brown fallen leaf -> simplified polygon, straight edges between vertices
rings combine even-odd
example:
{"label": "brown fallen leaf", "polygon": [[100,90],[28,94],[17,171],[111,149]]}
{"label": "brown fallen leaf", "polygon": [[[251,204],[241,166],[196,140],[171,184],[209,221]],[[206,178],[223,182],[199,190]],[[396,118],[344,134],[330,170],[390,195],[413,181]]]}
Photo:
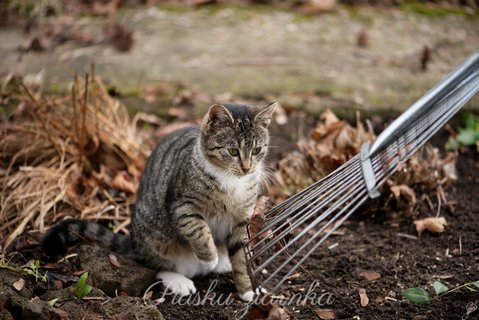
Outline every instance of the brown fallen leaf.
{"label": "brown fallen leaf", "polygon": [[309,0],[301,9],[302,13],[307,14],[315,14],[327,11],[331,11],[335,9],[337,5],[337,4],[336,0]]}
{"label": "brown fallen leaf", "polygon": [[407,200],[409,204],[414,205],[417,201],[415,193],[409,186],[403,184],[401,185],[397,185],[390,188],[391,191],[394,195],[397,200],[401,195]]}
{"label": "brown fallen leaf", "polygon": [[279,304],[275,303],[276,304],[272,304],[272,306],[269,312],[267,319],[270,320],[289,320],[290,318],[290,316],[288,314]]}
{"label": "brown fallen leaf", "polygon": [[368,305],[369,301],[369,299],[364,288],[360,288],[358,292],[359,294],[360,299],[360,303],[362,307],[366,307]]}
{"label": "brown fallen leaf", "polygon": [[116,256],[112,254],[109,254],[109,258],[110,262],[114,267],[121,268],[121,265]]}
{"label": "brown fallen leaf", "polygon": [[91,5],[91,9],[90,12],[94,15],[99,16],[103,16],[112,15],[117,12],[120,7],[122,6],[123,2],[122,0],[113,0],[111,1],[106,1],[108,2],[100,1],[93,1]]}
{"label": "brown fallen leaf", "polygon": [[[249,235],[250,239],[255,238],[260,232],[266,220],[264,214],[265,210],[266,211],[269,198],[265,196],[261,196],[258,200],[255,207],[248,226]],[[253,241],[253,244],[260,240],[261,239],[256,239],[256,241]]]}
{"label": "brown fallen leaf", "polygon": [[365,270],[367,271],[363,271],[358,274],[359,276],[367,280],[368,281],[373,281],[378,279],[381,277],[379,273],[375,271],[369,270]]}
{"label": "brown fallen leaf", "polygon": [[319,308],[315,310],[316,314],[318,315],[320,319],[327,320],[332,319],[336,319],[337,315],[336,316],[336,311],[331,309],[319,309]]}
{"label": "brown fallen leaf", "polygon": [[137,185],[127,171],[121,171],[116,175],[111,184],[112,187],[118,190],[133,194],[136,193],[137,189]]}
{"label": "brown fallen leaf", "polygon": [[23,288],[25,284],[25,280],[23,278],[19,278],[16,282],[13,283],[13,287],[18,291],[21,291]]}
{"label": "brown fallen leaf", "polygon": [[54,280],[53,282],[53,286],[58,290],[63,289],[63,283],[59,280]]}
{"label": "brown fallen leaf", "polygon": [[416,226],[416,230],[419,236],[426,230],[433,233],[440,233],[444,232],[445,228],[446,225],[447,227],[447,222],[445,218],[443,217],[429,217],[424,219],[413,221]]}

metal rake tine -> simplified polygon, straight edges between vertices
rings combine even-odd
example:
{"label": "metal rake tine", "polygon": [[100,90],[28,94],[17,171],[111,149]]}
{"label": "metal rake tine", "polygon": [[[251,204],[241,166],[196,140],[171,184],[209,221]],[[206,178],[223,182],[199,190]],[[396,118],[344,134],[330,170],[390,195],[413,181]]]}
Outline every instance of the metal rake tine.
{"label": "metal rake tine", "polygon": [[[304,243],[285,261],[278,267],[274,270],[268,278],[263,281],[263,284],[267,283],[273,279],[279,271],[283,269],[303,250],[320,234],[333,223],[342,215],[346,212],[351,205],[358,199],[366,194],[367,194],[365,186],[362,190],[358,189],[356,194],[351,194],[355,196],[349,204],[348,204],[333,216],[327,223],[317,230],[313,236],[312,236]],[[290,274],[297,269],[297,265],[292,268],[288,274]],[[299,264],[303,262],[304,258],[299,261]],[[263,266],[258,268],[261,269],[265,267]],[[269,260],[273,260],[271,258]]]}
{"label": "metal rake tine", "polygon": [[[351,164],[350,168],[340,175],[333,177],[335,178],[330,181],[334,184],[334,188],[328,188],[327,189],[328,185],[324,185],[318,186],[318,188],[305,194],[305,196],[299,201],[295,203],[290,207],[288,209],[288,214],[284,216],[275,216],[270,220],[262,227],[260,232],[269,230],[273,227],[278,228],[277,224],[280,223],[291,216],[290,212],[297,212],[297,210],[305,209],[304,208],[305,205],[312,206],[311,200],[319,196],[318,200],[322,199],[326,195],[330,193],[334,193],[338,188],[339,190],[343,189],[338,182],[340,182],[349,176],[352,172],[357,171],[356,166],[359,166],[359,162],[354,159],[355,161],[346,164]],[[326,191],[326,194],[321,192]]]}
{"label": "metal rake tine", "polygon": [[[316,208],[313,210],[311,210],[306,218],[302,218],[298,221],[297,221],[287,229],[283,230],[279,235],[273,235],[272,238],[274,240],[269,242],[258,250],[258,251],[253,253],[252,259],[256,259],[266,252],[285,238],[290,232],[289,230],[298,227],[302,224],[308,219],[319,212],[320,212],[321,208]],[[331,214],[326,211],[320,215],[317,219],[318,219],[317,223],[321,223],[324,220]]]}
{"label": "metal rake tine", "polygon": [[[324,182],[320,184],[316,183],[310,186],[315,188],[312,188],[309,187],[304,190],[299,192],[297,195],[301,194],[301,196],[305,196],[306,195],[311,191],[315,192],[321,190],[323,190],[326,186],[331,184],[332,183],[341,176],[342,172],[340,171],[347,169],[346,167],[342,166],[340,166],[334,171],[323,178],[319,181],[317,182]],[[357,161],[356,157],[355,157],[351,159],[346,163]],[[302,200],[305,198],[303,197],[298,197],[294,199],[297,200]],[[278,215],[274,216],[272,222],[276,217],[280,218],[282,216]],[[276,206],[269,211],[270,212],[276,211],[275,210]],[[263,228],[267,229],[267,225]],[[268,223],[272,225],[273,222]],[[316,187],[320,187],[317,190]]]}
{"label": "metal rake tine", "polygon": [[[280,221],[284,221],[290,214],[289,212],[294,211],[311,201],[310,199],[311,195],[310,194],[306,194],[301,198],[300,202],[295,202],[292,206],[288,208],[288,214],[286,215],[281,215],[275,216],[270,220],[266,222],[258,233],[248,240],[251,242],[262,243],[264,238],[258,241],[259,238],[266,233],[268,233],[272,227]],[[342,180],[344,174],[350,173],[351,169],[342,174],[342,175],[335,175],[328,185],[317,185],[318,189],[312,191],[312,195],[316,196],[328,187],[332,183],[336,183],[338,178]],[[342,166],[344,166],[349,163],[353,163],[357,161],[357,159],[350,159],[352,160]],[[333,191],[329,188],[330,192]],[[310,192],[312,190],[307,190]]]}
{"label": "metal rake tine", "polygon": [[[317,225],[317,221],[321,221],[328,216],[342,205],[348,200],[348,196],[337,201],[333,206],[329,208],[322,214],[311,223],[297,235],[291,240],[279,251],[275,253],[262,264],[257,269],[263,269],[272,261],[283,251],[287,249],[295,242],[308,232],[310,230]],[[355,193],[360,192],[362,188],[359,188],[349,194],[349,198],[353,197]],[[365,185],[362,183],[363,189],[365,189]],[[330,224],[331,220],[326,224],[326,226]],[[297,254],[297,250],[293,255]]]}
{"label": "metal rake tine", "polygon": [[[359,202],[352,208],[348,211],[343,211],[347,213],[338,223],[334,225],[332,229],[317,242],[315,244],[297,263],[293,268],[289,270],[285,276],[280,280],[272,290],[277,290],[284,282],[312,253],[316,251],[319,246],[338,228],[342,225],[347,218],[353,213],[369,198],[367,195],[367,191],[363,189],[362,196],[362,200],[360,194],[354,199],[359,199]],[[308,242],[310,242],[316,238],[320,234],[319,230]]]}
{"label": "metal rake tine", "polygon": [[[259,256],[281,240],[290,233],[290,230],[294,229],[306,221],[310,218],[316,213],[320,211],[323,207],[327,205],[327,201],[332,200],[337,194],[331,191],[327,198],[318,198],[312,205],[315,205],[314,210],[310,210],[307,214],[301,216],[301,214],[304,214],[306,210],[311,209],[311,205],[298,212],[294,212],[293,218],[300,216],[298,220],[293,223],[290,221],[286,220],[279,226],[275,226],[274,225],[275,229],[284,230],[278,235],[273,235],[274,240],[269,242],[265,245],[261,247],[259,251],[252,256],[255,257]],[[356,174],[349,178],[350,181],[353,180],[353,186],[342,186],[342,184],[338,184],[339,188],[332,191],[342,192],[358,184],[362,183],[362,178],[361,174],[358,170]],[[259,242],[255,244],[252,248],[253,249],[263,242],[267,238],[264,238]],[[287,225],[289,229],[284,229]],[[317,201],[321,201],[318,205]],[[359,169],[359,163],[357,169]]]}

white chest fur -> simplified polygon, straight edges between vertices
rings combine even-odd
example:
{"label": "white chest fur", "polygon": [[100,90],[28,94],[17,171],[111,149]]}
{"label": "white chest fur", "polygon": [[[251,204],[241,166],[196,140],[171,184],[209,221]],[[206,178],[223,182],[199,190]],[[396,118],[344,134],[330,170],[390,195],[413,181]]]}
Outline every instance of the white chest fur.
{"label": "white chest fur", "polygon": [[225,243],[232,230],[234,221],[231,217],[222,215],[210,215],[206,217],[206,221],[211,231],[212,235],[214,239],[217,244]]}
{"label": "white chest fur", "polygon": [[259,188],[260,168],[250,174],[240,177],[232,175],[226,175],[205,161],[204,166],[205,171],[212,175],[216,179],[218,184],[225,193],[221,195],[221,199],[218,199],[222,204],[224,211],[219,214],[216,212],[209,212],[206,217],[206,221],[211,231],[216,243],[224,243],[231,232],[239,217],[242,219],[251,217],[254,208],[254,204],[245,207],[247,201],[256,196]]}

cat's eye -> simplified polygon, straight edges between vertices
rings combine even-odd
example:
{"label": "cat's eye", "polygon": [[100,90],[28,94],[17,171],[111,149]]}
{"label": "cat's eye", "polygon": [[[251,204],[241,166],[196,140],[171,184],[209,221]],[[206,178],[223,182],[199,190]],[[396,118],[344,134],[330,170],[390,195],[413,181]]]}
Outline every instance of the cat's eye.
{"label": "cat's eye", "polygon": [[229,151],[230,155],[234,156],[238,156],[239,154],[239,150],[236,148],[228,148],[228,153]]}
{"label": "cat's eye", "polygon": [[261,151],[261,147],[257,147],[252,150],[252,155],[258,155]]}

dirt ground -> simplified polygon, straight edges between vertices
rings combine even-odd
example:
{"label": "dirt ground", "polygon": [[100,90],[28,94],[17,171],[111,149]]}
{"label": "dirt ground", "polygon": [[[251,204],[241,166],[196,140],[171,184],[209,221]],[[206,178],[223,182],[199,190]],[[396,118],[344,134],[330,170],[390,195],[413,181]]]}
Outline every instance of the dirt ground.
{"label": "dirt ground", "polygon": [[[479,154],[473,150],[460,153],[458,164],[459,181],[446,189],[449,199],[458,203],[453,213],[443,210],[442,214],[448,221],[447,231],[439,235],[423,234],[419,239],[411,218],[393,217],[390,213],[370,212],[364,215],[355,215],[342,226],[340,235],[332,236],[303,266],[308,271],[302,271],[283,286],[278,294],[286,295],[298,292],[304,295],[312,284],[317,297],[323,295],[322,305],[307,302],[302,305],[295,304],[283,307],[293,319],[319,319],[316,309],[331,309],[338,319],[458,319],[478,319],[479,311],[471,311],[473,306],[479,306],[479,293],[463,289],[446,295],[422,305],[415,305],[402,297],[401,292],[409,287],[421,287],[433,294],[432,282],[439,280],[450,288],[479,279],[478,218],[479,206],[475,197],[479,192]],[[139,298],[121,297],[125,294],[120,290],[110,289],[108,298],[101,290],[94,291],[92,299],[82,301],[72,298],[71,291],[81,270],[89,271],[94,279],[93,284],[106,292],[111,288],[124,285],[116,282],[124,278],[133,278],[132,274],[151,272],[135,266],[121,258],[122,272],[109,265],[107,252],[93,250],[90,246],[73,249],[72,253],[79,255],[60,263],[51,263],[39,271],[51,273],[46,284],[36,282],[27,277],[26,291],[20,293],[31,301],[47,301],[60,297],[60,302],[50,312],[48,308],[43,309],[44,318],[61,318],[67,314],[73,319],[126,319],[138,317],[144,319],[161,319],[159,315],[152,312],[151,303],[145,303]],[[239,301],[234,294],[229,302],[224,302],[235,289],[231,275],[214,275],[194,279],[200,298],[210,297],[198,305],[192,300],[173,304],[171,296],[154,302],[165,319],[228,319],[241,318],[248,305]],[[38,235],[30,235],[29,239],[21,241],[17,252],[10,255],[11,261],[19,265],[33,259],[44,258],[35,242]],[[0,308],[5,308],[0,314],[0,318],[13,319],[4,314],[12,315],[14,319],[35,319],[40,316],[19,311],[18,303],[11,296],[5,300],[0,299]],[[363,271],[374,271],[380,275],[379,279],[369,281],[358,275]],[[365,288],[370,303],[365,307],[360,306],[359,288]],[[135,280],[143,291],[151,283],[150,274]],[[2,273],[3,280],[11,286],[18,273]],[[440,137],[435,143],[441,145],[445,141]],[[161,293],[156,290],[153,299],[159,298]],[[255,308],[255,315],[261,314],[261,309]],[[100,280],[108,275],[114,280]],[[287,137],[279,137],[280,141],[288,141]],[[58,280],[64,284],[59,289]],[[103,263],[101,268],[94,265]],[[274,270],[274,263],[269,269]]]}

